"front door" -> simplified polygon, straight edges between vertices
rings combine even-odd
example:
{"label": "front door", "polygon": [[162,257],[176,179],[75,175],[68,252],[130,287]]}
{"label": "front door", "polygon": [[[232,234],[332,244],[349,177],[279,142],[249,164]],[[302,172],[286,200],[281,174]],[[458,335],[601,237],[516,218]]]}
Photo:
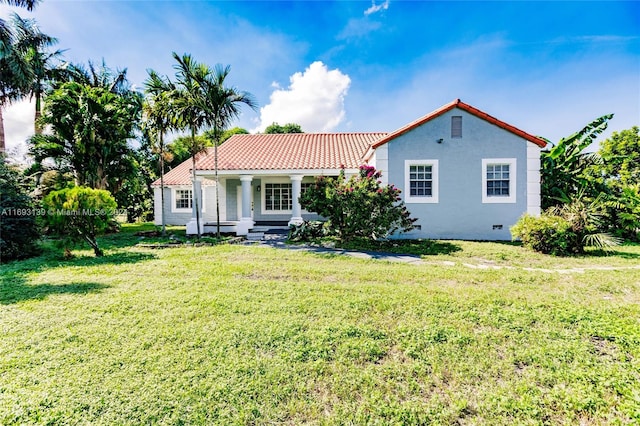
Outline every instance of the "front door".
{"label": "front door", "polygon": [[[241,217],[242,219],[242,187],[241,185],[237,187],[237,218],[239,221]],[[254,198],[253,189],[252,187],[250,204],[251,206],[251,218],[253,219],[254,214],[253,209],[254,211]]]}

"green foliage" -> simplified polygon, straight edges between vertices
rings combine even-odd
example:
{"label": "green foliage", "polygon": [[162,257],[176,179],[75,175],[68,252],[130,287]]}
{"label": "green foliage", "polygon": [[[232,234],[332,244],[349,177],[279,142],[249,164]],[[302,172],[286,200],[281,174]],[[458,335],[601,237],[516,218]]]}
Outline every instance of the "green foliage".
{"label": "green foliage", "polygon": [[572,195],[582,192],[587,196],[595,196],[599,192],[598,188],[593,186],[593,181],[588,176],[588,169],[598,162],[598,155],[591,153],[583,153],[584,149],[594,142],[599,134],[606,130],[609,121],[614,115],[610,114],[601,117],[591,122],[581,130],[568,137],[562,139],[548,152],[542,152],[541,161],[541,193],[542,209],[566,203]]}
{"label": "green foliage", "polygon": [[41,162],[48,158],[53,159],[59,171],[73,173],[77,184],[99,189],[108,189],[113,193],[117,193],[124,182],[137,172],[131,159],[131,150],[126,142],[133,136],[134,126],[138,121],[141,110],[141,97],[133,92],[122,94],[116,93],[105,87],[95,87],[75,82],[66,82],[45,98],[45,108],[41,123],[51,127],[53,133],[48,135],[36,135],[31,140],[31,152],[37,161]]}
{"label": "green foliage", "polygon": [[605,226],[603,222],[603,202],[601,197],[589,201],[580,194],[568,203],[549,208],[539,217],[532,216],[525,214],[511,229],[513,237],[522,239],[523,245],[541,253],[565,256],[567,255],[584,253],[585,247],[594,247],[600,250],[608,250],[621,242],[617,239],[604,232]]}
{"label": "green foliage", "polygon": [[304,133],[300,125],[293,123],[288,123],[284,125],[279,124],[274,122],[265,129],[264,134],[275,134],[298,133]]}
{"label": "green foliage", "polygon": [[117,203],[108,191],[82,187],[74,187],[52,192],[43,200],[43,207],[48,213],[44,216],[45,222],[52,234],[60,238],[65,250],[65,255],[70,256],[70,247],[77,243],[84,241],[88,243],[94,251],[95,256],[102,256],[103,252],[97,244],[96,237],[104,232],[112,226]]}
{"label": "green foliage", "polygon": [[618,237],[631,241],[640,241],[640,184],[631,185],[613,186],[612,191],[607,195],[604,203],[605,211],[605,217],[604,222],[606,223],[608,232]]}
{"label": "green foliage", "polygon": [[39,228],[36,221],[37,214],[31,199],[21,187],[20,182],[21,178],[19,173],[0,161],[0,262],[28,257],[34,255],[38,252],[37,242],[40,236]]}
{"label": "green foliage", "polygon": [[[194,147],[194,140],[189,136],[181,136],[176,138],[170,143],[167,146],[167,150],[170,154],[165,164],[169,170],[170,169],[180,164],[191,157],[191,152]],[[209,147],[213,147],[213,141],[202,134],[195,137],[195,148],[196,152],[200,152]]]}
{"label": "green foliage", "polygon": [[370,166],[361,166],[357,176],[353,176],[347,180],[342,169],[338,178],[330,178],[322,176],[317,178],[315,184],[308,188],[300,197],[301,206],[311,212],[316,212],[328,220],[328,229],[342,241],[354,237],[361,237],[371,239],[385,238],[397,231],[404,232],[411,230],[416,219],[410,218],[410,214],[399,196],[400,190],[393,185],[381,186],[379,180],[381,173]]}
{"label": "green foliage", "polygon": [[291,225],[288,236],[288,240],[294,242],[309,241],[322,238],[330,234],[330,231],[328,227],[328,223],[319,221],[304,221],[303,223],[295,225]]}
{"label": "green foliage", "polygon": [[609,178],[608,183],[617,186],[640,184],[640,127],[635,126],[630,129],[624,130],[620,132],[614,132],[611,137],[601,143],[599,153],[603,161],[602,168],[605,175]]}
{"label": "green foliage", "polygon": [[542,214],[541,216],[533,216],[526,214],[511,228],[511,232],[514,239],[518,238],[522,240],[523,246],[541,253],[563,256],[579,253],[581,245],[576,234],[572,231],[571,224],[565,219],[559,216]]}
{"label": "green foliage", "polygon": [[[248,130],[237,126],[230,129],[224,131],[220,136],[218,143],[220,145],[227,140],[233,136],[237,134],[249,134]],[[212,147],[215,142],[215,132],[212,130],[208,130],[203,133],[203,136],[209,139]]]}

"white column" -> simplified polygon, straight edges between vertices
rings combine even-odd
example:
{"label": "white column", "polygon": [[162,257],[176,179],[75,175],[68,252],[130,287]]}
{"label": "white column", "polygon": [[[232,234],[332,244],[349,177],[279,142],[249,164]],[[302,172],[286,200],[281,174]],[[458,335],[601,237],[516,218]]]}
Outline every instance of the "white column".
{"label": "white column", "polygon": [[301,206],[299,200],[301,193],[301,184],[303,177],[302,175],[291,175],[290,177],[292,184],[292,216],[288,224],[291,225],[295,224],[299,224],[303,222],[303,218],[301,216]]}
{"label": "white column", "polygon": [[253,176],[249,175],[242,175],[240,179],[242,187],[242,215],[237,226],[236,235],[247,235],[249,231],[255,224],[251,216],[251,193],[252,189],[251,184]]}
{"label": "white column", "polygon": [[197,234],[196,206],[200,210],[199,214],[200,232],[201,234],[204,229],[204,222],[202,214],[202,189],[200,180],[196,179],[193,183],[192,192],[192,216],[191,220],[187,223],[186,228],[186,233],[189,235],[193,235]]}

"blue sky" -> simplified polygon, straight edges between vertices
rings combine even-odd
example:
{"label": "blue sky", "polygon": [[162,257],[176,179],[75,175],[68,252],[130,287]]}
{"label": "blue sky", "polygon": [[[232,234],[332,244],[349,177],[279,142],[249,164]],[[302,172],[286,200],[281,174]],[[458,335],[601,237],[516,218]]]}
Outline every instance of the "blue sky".
{"label": "blue sky", "polygon": [[[58,48],[66,49],[65,58],[71,62],[104,61],[111,67],[127,68],[131,83],[141,86],[148,68],[173,76],[171,51],[191,53],[200,63],[231,65],[230,84],[254,94],[261,108],[256,112],[246,109],[236,124],[255,131],[273,122],[299,121],[305,131],[391,131],[457,98],[526,131],[555,140],[579,130],[591,120],[608,113],[616,113],[606,134],[640,124],[640,2],[586,2],[380,1],[218,1],[66,1],[44,0],[33,13],[0,5],[0,15],[6,18],[11,10],[36,19],[43,31],[59,39]],[[29,106],[17,104],[6,113],[5,123],[9,148],[24,140],[31,127]]]}

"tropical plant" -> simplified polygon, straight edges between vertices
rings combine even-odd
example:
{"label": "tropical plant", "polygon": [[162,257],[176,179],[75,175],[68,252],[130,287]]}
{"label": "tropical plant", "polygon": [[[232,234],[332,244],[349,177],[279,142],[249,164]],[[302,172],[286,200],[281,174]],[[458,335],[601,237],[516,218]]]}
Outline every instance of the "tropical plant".
{"label": "tropical plant", "polygon": [[225,85],[225,81],[230,73],[230,66],[223,67],[219,64],[214,67],[213,72],[202,82],[205,88],[204,106],[205,122],[213,132],[214,144],[214,168],[216,187],[216,236],[220,239],[220,218],[219,195],[218,158],[218,146],[224,132],[231,122],[240,115],[240,106],[243,104],[248,106],[255,110],[258,105],[251,94]]}
{"label": "tropical plant", "polygon": [[152,142],[152,151],[157,154],[158,158],[159,166],[161,197],[161,217],[162,235],[165,235],[166,231],[164,184],[165,160],[169,157],[164,140],[165,133],[172,128],[175,121],[171,109],[171,100],[175,90],[175,86],[170,81],[167,77],[162,77],[152,70],[148,71],[149,76],[145,82],[145,90],[147,98],[143,107],[143,127],[148,132],[149,138]]}
{"label": "tropical plant", "polygon": [[51,127],[52,133],[45,135],[36,135],[31,138],[31,152],[38,163],[48,158],[55,162],[55,168],[63,172],[73,172],[76,185],[109,190],[115,194],[120,190],[125,180],[136,173],[135,164],[131,157],[131,149],[128,145],[128,139],[132,137],[141,112],[141,95],[135,91],[123,94],[115,93],[108,87],[95,87],[71,81],[64,83],[50,93],[45,100],[45,107],[41,122]]}
{"label": "tropical plant", "polygon": [[411,230],[416,219],[412,219],[409,212],[400,197],[400,190],[392,185],[381,186],[381,173],[373,167],[364,165],[360,167],[358,175],[346,179],[343,168],[338,177],[334,178],[321,176],[316,179],[315,184],[306,189],[300,197],[301,206],[308,211],[317,213],[327,219],[330,232],[338,236],[340,240],[344,241],[349,238],[358,237],[370,239],[378,239],[385,238],[398,231],[403,232]]}
{"label": "tropical plant", "polygon": [[[217,150],[222,134],[233,119],[239,116],[241,103],[255,108],[256,104],[251,95],[246,92],[241,92],[234,88],[225,86],[225,80],[229,74],[231,68],[218,65],[212,70],[206,65],[197,63],[190,55],[185,54],[181,57],[174,52],[173,56],[176,61],[176,93],[174,103],[174,110],[180,123],[191,131],[192,146],[191,148],[193,181],[196,181],[196,155],[207,147],[197,142],[196,135],[197,131],[202,128],[209,128],[214,141],[214,163],[216,187],[216,207],[217,237],[220,238],[220,224],[218,159]],[[194,190],[194,206],[196,213],[196,222],[198,237],[200,236],[200,208],[197,203],[198,199]]]}
{"label": "tropical plant", "polygon": [[[56,43],[56,39],[40,32],[35,20],[21,18],[18,14],[12,14],[10,26],[4,20],[0,21],[0,154],[5,152],[5,138],[2,111],[7,105],[26,96],[34,96],[36,100],[36,109],[35,118],[37,119],[40,113],[42,95],[46,87],[47,81],[53,77],[57,69],[52,62],[60,56],[61,51],[48,52],[47,48]],[[36,121],[35,128],[37,134],[41,130]]]}
{"label": "tropical plant", "polygon": [[84,241],[92,248],[96,257],[103,256],[103,252],[98,245],[96,237],[103,233],[113,225],[117,205],[114,199],[108,191],[76,186],[52,192],[43,199],[43,207],[48,213],[43,217],[50,233],[60,238],[59,242],[64,248],[65,257],[71,257],[71,249],[75,244]]}
{"label": "tropical plant", "polygon": [[588,177],[588,169],[599,161],[599,156],[594,153],[588,153],[582,152],[596,140],[597,136],[607,128],[608,122],[614,115],[610,114],[601,117],[591,122],[581,130],[568,137],[563,138],[548,151],[543,151],[541,158],[541,196],[543,209],[568,203],[574,194],[583,193],[588,197],[595,196],[599,191],[592,185],[593,181]]}
{"label": "tropical plant", "polygon": [[0,161],[0,262],[32,256],[36,254],[38,250],[37,242],[40,236],[39,228],[36,219],[39,211],[21,184],[21,176],[19,172],[10,168],[6,163]]}
{"label": "tropical plant", "polygon": [[620,240],[603,231],[606,227],[604,220],[604,197],[598,197],[589,200],[583,193],[579,193],[567,203],[548,208],[539,216],[533,216],[526,214],[510,229],[514,239],[521,239],[524,246],[543,253],[563,256],[584,253],[586,247],[592,247],[605,251],[619,244]]}
{"label": "tropical plant", "polygon": [[209,67],[196,61],[188,54],[179,55],[173,51],[173,56],[177,63],[174,67],[176,74],[176,78],[173,103],[173,110],[176,121],[176,127],[190,130],[191,142],[189,150],[192,161],[192,180],[194,184],[193,199],[193,205],[196,217],[197,236],[199,239],[201,234],[200,225],[200,213],[199,198],[195,192],[196,172],[196,156],[206,148],[196,138],[196,133],[208,124],[204,109],[205,87],[204,82],[210,73]]}

